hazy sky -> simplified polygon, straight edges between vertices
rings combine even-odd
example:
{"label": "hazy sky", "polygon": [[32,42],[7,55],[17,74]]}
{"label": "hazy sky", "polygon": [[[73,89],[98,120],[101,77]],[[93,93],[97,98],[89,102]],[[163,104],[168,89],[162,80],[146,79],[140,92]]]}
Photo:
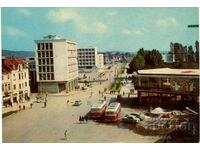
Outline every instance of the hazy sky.
{"label": "hazy sky", "polygon": [[57,34],[64,38],[73,40],[77,42],[79,47],[85,47],[92,46],[96,47],[101,51],[109,51],[113,50],[122,51],[136,52],[139,48],[150,49],[154,48],[163,51],[168,51],[170,48],[170,42],[179,42],[185,45],[194,45],[195,41],[198,40],[198,28],[187,28],[187,24],[198,24],[198,8],[1,8],[2,30],[2,48],[10,50],[21,50],[32,51],[35,49],[34,40],[43,38],[43,36],[51,34]]}

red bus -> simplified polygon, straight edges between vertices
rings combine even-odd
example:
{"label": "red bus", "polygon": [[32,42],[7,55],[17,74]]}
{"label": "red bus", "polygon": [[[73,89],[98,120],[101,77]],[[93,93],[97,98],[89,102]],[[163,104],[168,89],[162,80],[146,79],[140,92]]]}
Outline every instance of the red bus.
{"label": "red bus", "polygon": [[98,101],[96,104],[92,105],[90,112],[90,117],[94,118],[98,118],[102,116],[103,116],[104,112],[105,114],[106,106],[106,101]]}
{"label": "red bus", "polygon": [[121,111],[121,107],[120,103],[116,102],[112,102],[114,103],[110,103],[110,104],[105,111],[105,120],[108,121],[117,121],[119,117]]}

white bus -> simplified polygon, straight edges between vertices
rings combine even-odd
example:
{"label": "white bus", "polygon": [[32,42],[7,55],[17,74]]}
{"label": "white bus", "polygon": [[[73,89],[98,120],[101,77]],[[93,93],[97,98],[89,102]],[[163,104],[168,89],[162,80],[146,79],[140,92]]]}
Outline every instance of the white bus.
{"label": "white bus", "polygon": [[98,118],[102,116],[103,116],[104,112],[105,114],[106,106],[106,101],[103,101],[101,100],[96,103],[97,104],[92,105],[90,112],[90,117],[94,118]]}
{"label": "white bus", "polygon": [[120,103],[116,102],[112,102],[114,103],[110,103],[110,104],[105,111],[105,120],[108,121],[117,121],[119,117],[121,111],[121,107]]}

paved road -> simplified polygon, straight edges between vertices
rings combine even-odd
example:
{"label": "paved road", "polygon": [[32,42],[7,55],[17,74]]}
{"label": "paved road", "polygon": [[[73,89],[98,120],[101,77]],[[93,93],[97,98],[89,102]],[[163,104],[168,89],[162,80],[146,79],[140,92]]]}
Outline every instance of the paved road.
{"label": "paved road", "polygon": [[[36,142],[49,143],[47,142],[71,143],[75,142],[80,143],[97,143],[128,142],[155,142],[160,138],[156,136],[143,136],[135,133],[128,128],[118,124],[110,124],[100,123],[93,120],[89,120],[87,124],[80,124],[78,120],[80,115],[84,115],[88,113],[90,109],[90,105],[88,105],[88,102],[93,103],[101,97],[98,92],[99,90],[103,91],[104,87],[111,85],[109,79],[108,81],[101,83],[103,84],[95,83],[92,88],[86,91],[79,91],[73,92],[70,96],[56,95],[48,95],[48,100],[47,107],[43,109],[43,103],[35,103],[32,109],[28,109],[4,118],[2,123],[3,129],[3,142],[14,143],[27,143]],[[73,100],[80,99],[84,102],[81,106],[72,106]],[[122,114],[128,111],[132,111],[132,108],[122,108]],[[67,128],[68,131],[67,136],[67,141],[64,137],[64,133]],[[106,95],[108,101],[112,97],[115,95],[110,95]],[[69,104],[66,103],[66,99],[70,100]],[[91,91],[93,92],[92,97],[91,96]]]}

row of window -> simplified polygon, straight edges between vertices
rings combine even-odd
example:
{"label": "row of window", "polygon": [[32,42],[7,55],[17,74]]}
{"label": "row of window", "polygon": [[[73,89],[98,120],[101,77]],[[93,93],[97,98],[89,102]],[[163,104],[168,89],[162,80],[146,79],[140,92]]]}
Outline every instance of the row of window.
{"label": "row of window", "polygon": [[95,59],[78,59],[78,62],[95,62]]}
{"label": "row of window", "polygon": [[38,55],[39,59],[41,57],[53,57],[53,51],[38,51]]}
{"label": "row of window", "polygon": [[40,73],[39,76],[39,80],[54,80],[54,73],[42,73],[44,74]]}
{"label": "row of window", "polygon": [[[7,92],[11,90],[11,88],[10,84],[2,84],[2,90],[3,92]],[[23,89],[23,88],[28,86],[27,82],[23,82],[25,83],[20,83],[19,85],[19,89]],[[16,84],[14,84],[13,87],[14,90],[16,90]]]}
{"label": "row of window", "polygon": [[54,70],[53,66],[39,66],[39,72],[54,72]]}
{"label": "row of window", "polygon": [[93,58],[94,60],[94,56],[79,56],[78,59],[83,58],[87,58],[85,59],[89,58]]}
{"label": "row of window", "polygon": [[30,70],[31,69],[35,69],[35,65],[33,64],[34,65],[29,65]]}
{"label": "row of window", "polygon": [[85,53],[81,52],[78,52],[78,55],[95,55],[95,53],[93,52],[83,52]]}
{"label": "row of window", "polygon": [[41,65],[47,65],[51,64],[52,66],[53,62],[53,58],[47,58],[45,59],[38,59],[38,64]]}
{"label": "row of window", "polygon": [[78,51],[94,51],[96,49],[78,49]]}
{"label": "row of window", "polygon": [[50,50],[48,49],[52,50],[53,48],[53,43],[38,43],[37,45],[37,49],[40,50]]}
{"label": "row of window", "polygon": [[80,63],[77,65],[95,65],[94,61],[93,63]]}

